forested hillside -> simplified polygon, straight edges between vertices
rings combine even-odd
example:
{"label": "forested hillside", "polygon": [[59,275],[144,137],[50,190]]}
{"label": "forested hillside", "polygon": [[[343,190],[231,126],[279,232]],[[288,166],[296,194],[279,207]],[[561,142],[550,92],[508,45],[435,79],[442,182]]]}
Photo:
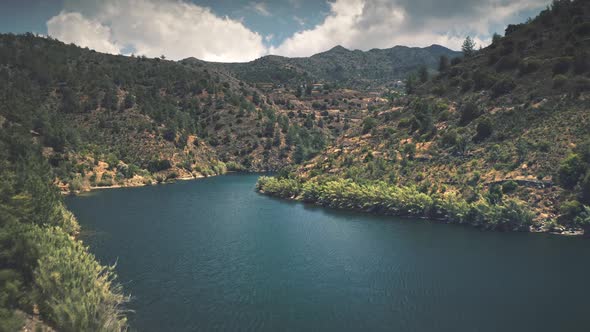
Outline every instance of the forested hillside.
{"label": "forested hillside", "polygon": [[590,67],[588,54],[590,50],[590,3],[579,1],[557,1],[537,17],[524,24],[508,26],[505,36],[495,36],[492,45],[480,51],[467,46],[464,58],[448,61],[441,59],[439,66],[440,74],[430,77],[426,75],[408,80],[406,96],[393,99],[389,105],[376,109],[360,123],[352,127],[321,155],[291,172],[284,171],[278,179],[263,179],[258,186],[262,191],[284,197],[294,197],[328,206],[379,212],[388,214],[422,216],[494,229],[563,232],[576,232],[590,224],[590,102]]}
{"label": "forested hillside", "polygon": [[[403,79],[408,75],[423,67],[435,72],[440,57],[445,55],[449,60],[462,54],[439,45],[433,45],[425,48],[398,46],[388,49],[373,49],[365,52],[358,50],[351,51],[341,46],[335,47],[328,51],[304,58],[289,58],[278,56],[266,56],[248,63],[210,63],[208,64],[228,73],[246,82],[253,83],[270,83],[295,87],[299,85],[320,82],[343,87],[358,89],[373,89],[393,86],[397,80]],[[185,59],[183,63],[205,63],[194,59]]]}
{"label": "forested hillside", "polygon": [[50,162],[63,185],[69,184],[72,190],[88,187],[159,182],[170,178],[219,174],[228,169],[269,170],[276,169],[290,162],[295,143],[304,147],[308,154],[321,150],[331,134],[311,125],[303,126],[305,118],[289,118],[280,112],[256,89],[205,66],[186,66],[167,60],[107,55],[29,34],[20,36],[0,34],[0,117],[9,123],[23,125],[44,148],[43,152]]}

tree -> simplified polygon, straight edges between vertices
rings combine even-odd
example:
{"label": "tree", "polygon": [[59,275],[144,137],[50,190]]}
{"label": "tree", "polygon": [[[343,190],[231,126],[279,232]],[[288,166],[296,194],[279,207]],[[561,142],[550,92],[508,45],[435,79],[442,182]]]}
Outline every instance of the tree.
{"label": "tree", "polygon": [[377,120],[371,117],[368,117],[363,120],[363,122],[362,133],[365,134],[371,131],[377,124]]}
{"label": "tree", "polygon": [[124,109],[128,109],[132,108],[135,104],[135,97],[129,93],[128,93],[125,98],[124,101]]}
{"label": "tree", "polygon": [[421,83],[425,83],[427,82],[429,77],[427,67],[425,66],[421,66],[419,70],[419,75]]}
{"label": "tree", "polygon": [[570,154],[566,159],[562,161],[558,173],[558,177],[559,181],[565,188],[572,189],[576,185],[580,178],[584,174],[585,166],[582,160],[578,154]]}
{"label": "tree", "polygon": [[474,55],[475,53],[475,49],[476,45],[472,38],[469,36],[468,35],[462,45],[462,51],[465,57],[470,57]]}
{"label": "tree", "polygon": [[501,40],[502,36],[497,33],[494,33],[492,39],[492,44],[497,44]]}
{"label": "tree", "polygon": [[460,112],[460,117],[459,124],[463,126],[466,125],[476,118],[480,115],[480,112],[478,106],[473,102],[468,102],[462,106]]}
{"label": "tree", "polygon": [[443,55],[441,55],[439,61],[439,69],[438,67],[439,72],[443,72],[447,70],[449,66],[449,60],[447,56]]}
{"label": "tree", "polygon": [[476,134],[474,138],[474,141],[481,141],[485,139],[490,136],[493,132],[493,125],[491,121],[491,120],[486,118],[480,121],[479,122],[476,128]]}
{"label": "tree", "polygon": [[406,157],[410,160],[411,160],[414,158],[416,151],[416,145],[413,143],[408,143],[403,146],[403,152]]}
{"label": "tree", "polygon": [[414,75],[411,75],[407,77],[405,89],[406,87],[406,93],[409,95],[414,93],[415,91],[416,79]]}

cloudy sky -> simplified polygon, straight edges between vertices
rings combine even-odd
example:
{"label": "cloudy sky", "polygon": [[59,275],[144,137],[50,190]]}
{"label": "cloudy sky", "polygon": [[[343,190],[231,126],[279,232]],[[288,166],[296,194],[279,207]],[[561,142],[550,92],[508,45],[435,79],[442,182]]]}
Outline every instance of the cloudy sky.
{"label": "cloudy sky", "polygon": [[268,54],[291,56],[308,56],[341,45],[350,49],[388,48],[396,45],[423,46],[438,44],[457,50],[467,34],[474,37],[477,43],[486,46],[494,32],[502,33],[507,24],[522,22],[535,15],[549,4],[549,0],[287,0],[45,0],[0,0],[0,32],[34,32],[104,52],[116,54],[139,54],[151,57],[163,55],[170,59],[182,59],[190,56],[210,61],[235,62],[249,61]]}

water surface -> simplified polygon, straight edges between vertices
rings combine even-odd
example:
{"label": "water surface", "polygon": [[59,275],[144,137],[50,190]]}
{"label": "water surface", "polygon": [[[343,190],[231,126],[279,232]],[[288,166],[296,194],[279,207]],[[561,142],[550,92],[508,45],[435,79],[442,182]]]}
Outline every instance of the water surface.
{"label": "water surface", "polygon": [[96,191],[86,196],[68,198],[66,203],[79,219],[84,231],[83,239],[103,263],[117,263],[117,271],[126,291],[132,295],[131,327],[141,331],[429,331],[587,331],[590,324],[590,241],[581,239],[537,234],[483,232],[469,227],[334,211],[270,198],[253,192],[257,175],[229,175],[162,186]]}

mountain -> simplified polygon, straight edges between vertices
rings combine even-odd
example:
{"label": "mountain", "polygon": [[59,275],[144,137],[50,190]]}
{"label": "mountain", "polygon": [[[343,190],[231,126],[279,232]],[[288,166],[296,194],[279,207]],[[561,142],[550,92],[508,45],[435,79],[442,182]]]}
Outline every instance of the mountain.
{"label": "mountain", "polygon": [[576,233],[583,229],[590,231],[590,121],[589,112],[590,106],[590,2],[579,1],[555,1],[552,6],[527,23],[508,26],[504,37],[496,36],[492,45],[467,57],[454,59],[441,73],[422,82],[410,82],[410,95],[393,98],[390,104],[377,109],[354,125],[321,154],[301,167],[284,172],[277,178],[264,178],[259,185],[260,190],[277,196],[300,199],[322,205],[399,215],[425,217],[460,223],[468,223],[487,229]]}
{"label": "mountain", "polygon": [[[328,51],[305,58],[290,58],[278,56],[266,56],[248,63],[211,63],[210,65],[239,79],[253,84],[262,83],[285,84],[294,86],[304,83],[323,82],[353,88],[375,88],[383,86],[389,86],[396,81],[405,79],[408,75],[417,71],[422,65],[434,71],[438,67],[440,56],[445,56],[450,59],[460,56],[460,52],[453,51],[440,45],[433,45],[425,48],[398,46],[387,49],[373,49],[365,52],[358,50],[351,51],[341,46],[337,46]],[[195,59],[184,59],[182,63],[204,63]]]}
{"label": "mountain", "polygon": [[[504,37],[496,36],[490,46],[459,59],[456,53],[436,45],[425,49],[397,47],[387,50],[351,51],[341,47],[307,58],[265,57],[247,64],[218,64],[189,59],[180,62],[103,54],[32,34],[0,36],[0,258],[0,325],[7,330],[19,330],[26,315],[36,314],[51,327],[67,331],[126,330],[126,296],[116,281],[113,268],[102,266],[77,238],[80,229],[74,217],[65,207],[59,192],[76,192],[99,186],[152,184],[180,177],[209,176],[231,170],[278,170],[276,177],[261,177],[257,187],[262,193],[337,208],[384,214],[427,218],[504,231],[532,231],[568,234],[590,233],[590,2],[561,0],[527,23],[508,26]],[[419,79],[408,80],[407,93],[372,91],[417,70],[422,65],[442,70],[422,72]],[[453,59],[447,64],[437,58],[442,55]],[[270,83],[272,89],[263,89],[259,83]]]}
{"label": "mountain", "polygon": [[62,189],[77,191],[87,187],[118,185],[139,185],[181,177],[205,176],[222,173],[227,169],[272,170],[292,162],[296,144],[304,148],[304,157],[320,150],[332,135],[331,131],[314,125],[316,121],[305,117],[289,117],[275,106],[263,93],[245,83],[207,66],[187,66],[173,61],[102,54],[47,38],[25,35],[0,35],[0,120],[7,126],[22,126],[31,132],[31,137],[44,148],[44,154],[54,168]]}

